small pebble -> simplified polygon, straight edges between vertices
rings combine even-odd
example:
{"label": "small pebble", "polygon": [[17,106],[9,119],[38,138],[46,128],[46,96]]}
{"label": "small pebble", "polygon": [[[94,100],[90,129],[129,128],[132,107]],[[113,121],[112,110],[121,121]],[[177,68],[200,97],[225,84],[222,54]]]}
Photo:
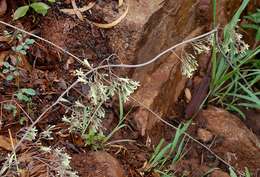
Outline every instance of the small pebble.
{"label": "small pebble", "polygon": [[206,143],[210,142],[213,138],[213,136],[211,132],[205,129],[199,128],[197,133],[199,140],[200,140],[205,143]]}
{"label": "small pebble", "polygon": [[192,97],[191,92],[189,88],[185,88],[185,92],[184,90],[185,94],[185,95],[187,103],[189,103],[190,102]]}

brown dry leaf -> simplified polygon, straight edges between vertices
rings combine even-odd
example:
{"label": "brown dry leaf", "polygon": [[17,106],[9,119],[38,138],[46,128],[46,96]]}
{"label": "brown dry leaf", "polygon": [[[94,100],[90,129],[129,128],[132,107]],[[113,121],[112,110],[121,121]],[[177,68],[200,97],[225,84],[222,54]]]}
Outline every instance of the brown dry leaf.
{"label": "brown dry leaf", "polygon": [[83,21],[83,17],[76,4],[75,0],[71,0],[72,6],[75,13],[80,20]]}
{"label": "brown dry leaf", "polygon": [[19,67],[25,70],[30,72],[32,71],[32,67],[30,63],[28,62],[27,58],[28,57],[19,53],[16,53],[16,55],[10,55],[10,56],[12,63],[16,64],[14,63],[17,62],[17,58],[19,58],[19,62],[17,63]]}
{"label": "brown dry leaf", "polygon": [[26,153],[22,153],[22,155],[17,159],[21,162],[23,162],[27,163],[33,160],[32,157],[33,156],[36,154],[32,152],[24,152]]}
{"label": "brown dry leaf", "polygon": [[118,4],[120,8],[123,4],[123,0],[118,0]]}
{"label": "brown dry leaf", "polygon": [[30,177],[30,174],[28,170],[26,169],[19,169],[19,171],[20,177]]}
{"label": "brown dry leaf", "polygon": [[[12,151],[13,150],[10,138],[0,135],[0,148],[4,149],[8,151]],[[13,138],[14,144],[15,146],[16,143],[15,138],[14,140]]]}
{"label": "brown dry leaf", "polygon": [[121,22],[126,16],[128,12],[129,8],[128,6],[126,10],[117,20],[116,20],[112,22],[107,24],[99,23],[94,22],[87,19],[86,20],[90,23],[98,27],[107,29],[110,28],[114,27],[115,26]]}
{"label": "brown dry leaf", "polygon": [[8,42],[12,39],[10,37],[4,36],[0,36],[0,42]]}
{"label": "brown dry leaf", "polygon": [[3,64],[3,63],[8,55],[9,55],[9,52],[7,51],[3,51],[1,52],[0,53],[0,68]]}
{"label": "brown dry leaf", "polygon": [[[91,2],[86,6],[84,6],[80,8],[78,8],[78,12],[79,11],[82,13],[89,10],[93,7],[95,6],[96,2]],[[66,14],[71,15],[75,15],[76,14],[74,10],[75,9],[60,9],[60,11]]]}
{"label": "brown dry leaf", "polygon": [[46,165],[42,163],[38,163],[40,164],[34,164],[34,165],[30,172],[30,176],[33,177],[41,177],[46,176],[46,171],[47,173],[46,166]]}

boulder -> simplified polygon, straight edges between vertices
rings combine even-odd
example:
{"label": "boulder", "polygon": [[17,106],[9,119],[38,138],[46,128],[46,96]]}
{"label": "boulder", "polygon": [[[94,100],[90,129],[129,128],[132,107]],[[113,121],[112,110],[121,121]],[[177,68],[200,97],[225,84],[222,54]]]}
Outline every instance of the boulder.
{"label": "boulder", "polygon": [[209,107],[208,109],[204,110],[198,115],[200,124],[204,126],[208,130],[216,137],[216,144],[213,150],[224,159],[231,164],[236,168],[242,171],[244,171],[245,166],[249,168],[251,172],[255,172],[260,169],[260,142],[256,135],[249,130],[238,117],[222,109],[214,107]]}
{"label": "boulder", "polygon": [[227,173],[220,170],[215,170],[211,173],[210,177],[229,177],[231,176]]}
{"label": "boulder", "polygon": [[213,136],[211,132],[205,129],[199,128],[197,131],[197,133],[198,139],[205,143],[206,143],[210,142],[213,138]]}
{"label": "boulder", "polygon": [[73,169],[74,169],[78,172],[81,177],[109,177],[125,177],[124,171],[119,161],[112,156],[106,152],[100,151],[96,151],[98,152],[92,152],[85,154],[77,154],[73,156],[72,157],[72,163]]}

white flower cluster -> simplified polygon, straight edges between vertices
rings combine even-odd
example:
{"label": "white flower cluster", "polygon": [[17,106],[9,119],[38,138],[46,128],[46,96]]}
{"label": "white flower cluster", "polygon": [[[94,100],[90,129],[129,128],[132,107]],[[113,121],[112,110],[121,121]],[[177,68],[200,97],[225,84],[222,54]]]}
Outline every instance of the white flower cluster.
{"label": "white flower cluster", "polygon": [[198,64],[195,56],[199,55],[206,52],[206,53],[210,51],[212,43],[212,35],[204,39],[194,42],[191,43],[194,51],[194,55],[190,53],[189,54],[184,51],[184,53],[180,59],[181,59],[182,64],[181,71],[182,69],[182,74],[187,77],[190,78],[192,77],[194,73],[197,69],[198,68]]}
{"label": "white flower cluster", "polygon": [[98,76],[94,76],[94,80],[87,80],[83,78],[84,72],[80,69],[76,71],[76,74],[80,80],[89,85],[90,88],[88,96],[90,100],[86,105],[79,101],[76,101],[72,107],[70,116],[64,116],[62,120],[70,125],[69,130],[72,132],[79,132],[82,136],[86,135],[89,129],[93,129],[96,132],[102,133],[101,129],[102,127],[102,122],[105,117],[105,109],[103,108],[103,104],[113,97],[113,96],[117,94],[121,96],[123,102],[126,102],[131,94],[136,90],[139,85],[139,83],[130,79],[126,78],[113,78],[110,83],[103,81],[105,76],[100,74]]}
{"label": "white flower cluster", "polygon": [[236,54],[244,54],[248,49],[249,51],[249,47],[251,47],[241,39],[243,38],[242,34],[236,32],[234,33],[235,39],[235,47],[236,51],[235,49]]}

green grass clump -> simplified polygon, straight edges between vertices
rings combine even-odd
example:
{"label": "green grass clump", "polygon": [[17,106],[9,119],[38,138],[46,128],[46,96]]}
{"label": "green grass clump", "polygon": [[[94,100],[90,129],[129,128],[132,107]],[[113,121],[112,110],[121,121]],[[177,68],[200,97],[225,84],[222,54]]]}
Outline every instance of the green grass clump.
{"label": "green grass clump", "polygon": [[190,126],[191,121],[187,122],[189,123],[182,124],[179,126],[177,130],[175,135],[170,143],[163,147],[164,143],[165,145],[165,141],[163,138],[156,147],[150,159],[144,169],[145,172],[149,172],[153,171],[160,174],[165,177],[170,176],[171,172],[165,168],[168,165],[173,165],[177,163],[181,158],[183,153],[185,142],[185,136],[183,136],[188,128],[189,124]]}
{"label": "green grass clump", "polygon": [[260,79],[260,61],[257,57],[257,55],[260,51],[260,45],[254,49],[250,49],[249,45],[242,40],[243,36],[237,32],[237,27],[239,20],[240,15],[248,4],[249,0],[244,0],[240,7],[231,20],[225,27],[223,33],[224,38],[222,43],[220,44],[216,36],[213,47],[212,64],[212,77],[210,89],[210,97],[209,102],[215,104],[220,105],[231,111],[235,112],[241,115],[241,117],[245,118],[245,116],[241,109],[260,109],[260,102],[259,95],[260,97],[259,87],[258,83]]}

